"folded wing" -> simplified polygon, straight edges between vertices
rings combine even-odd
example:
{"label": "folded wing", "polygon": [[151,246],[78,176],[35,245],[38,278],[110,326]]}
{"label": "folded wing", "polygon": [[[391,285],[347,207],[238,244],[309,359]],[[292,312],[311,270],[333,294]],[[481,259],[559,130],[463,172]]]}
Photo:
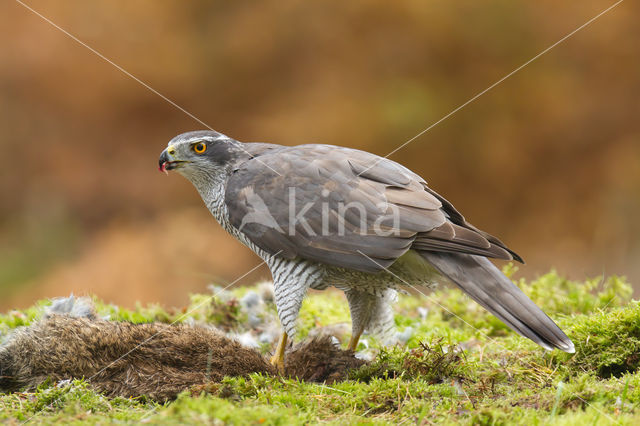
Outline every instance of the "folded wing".
{"label": "folded wing", "polygon": [[498,240],[468,224],[450,203],[429,188],[424,180],[396,162],[362,151],[327,145],[302,145],[275,150],[269,150],[239,166],[228,181],[225,201],[231,224],[242,231],[249,240],[264,250],[289,258],[299,257],[332,265],[370,272],[379,271],[389,266],[409,249],[467,253],[506,259],[519,258]]}

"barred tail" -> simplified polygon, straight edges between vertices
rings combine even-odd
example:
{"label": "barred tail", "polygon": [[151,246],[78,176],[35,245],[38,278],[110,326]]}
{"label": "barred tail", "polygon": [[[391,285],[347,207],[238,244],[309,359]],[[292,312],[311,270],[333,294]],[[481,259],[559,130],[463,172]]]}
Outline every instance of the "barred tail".
{"label": "barred tail", "polygon": [[420,255],[432,265],[443,275],[449,279],[478,303],[492,313],[519,334],[532,340],[546,349],[551,351],[554,347],[569,353],[575,352],[573,343],[559,327],[495,266],[486,257],[465,254],[419,251]]}

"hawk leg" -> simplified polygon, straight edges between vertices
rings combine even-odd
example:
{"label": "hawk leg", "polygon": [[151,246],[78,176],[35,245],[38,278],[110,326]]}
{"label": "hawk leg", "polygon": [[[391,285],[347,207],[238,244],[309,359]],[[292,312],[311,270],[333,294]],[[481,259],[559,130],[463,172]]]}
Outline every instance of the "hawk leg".
{"label": "hawk leg", "polygon": [[359,342],[359,340],[363,331],[362,329],[361,331],[357,332],[358,331],[353,331],[347,349],[355,352]]}
{"label": "hawk leg", "polygon": [[389,342],[395,327],[391,303],[396,300],[396,292],[392,289],[387,289],[381,290],[375,294],[365,291],[354,289],[348,289],[345,292],[349,305],[352,321],[352,336],[348,345],[348,349],[355,351],[357,347],[360,337],[365,330],[377,336],[384,343]]}
{"label": "hawk leg", "polygon": [[[294,338],[296,331],[296,323],[303,300],[309,286],[309,282],[305,280],[301,280],[293,274],[281,274],[279,271],[274,274],[274,296],[279,318],[283,329],[276,351],[271,359],[271,363],[278,368],[281,373],[284,369],[284,357],[286,345],[289,337]],[[290,272],[289,268],[283,268],[286,272]],[[292,262],[291,267],[297,266]],[[287,278],[282,279],[283,275]]]}
{"label": "hawk leg", "polygon": [[284,373],[284,357],[286,345],[288,338],[287,332],[283,332],[279,340],[276,350],[274,354],[270,360],[271,364],[277,368],[280,373]]}

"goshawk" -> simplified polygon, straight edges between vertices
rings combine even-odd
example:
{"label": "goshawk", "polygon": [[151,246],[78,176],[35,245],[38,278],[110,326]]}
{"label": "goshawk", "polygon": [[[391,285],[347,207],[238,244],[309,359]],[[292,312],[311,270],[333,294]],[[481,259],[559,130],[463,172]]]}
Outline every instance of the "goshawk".
{"label": "goshawk", "polygon": [[311,144],[291,147],[264,143],[242,143],[214,131],[196,131],[182,134],[171,140],[159,159],[160,171],[176,170],[194,185],[210,211],[224,229],[255,252],[266,262],[273,276],[275,300],[283,331],[272,363],[282,365],[287,336],[293,336],[301,303],[308,289],[325,289],[332,285],[346,293],[352,319],[352,336],[348,347],[354,351],[364,330],[386,337],[394,325],[390,303],[395,299],[396,289],[406,286],[426,286],[439,277],[445,277],[516,332],[547,349],[557,348],[574,353],[574,345],[561,329],[497,268],[487,258],[522,261],[520,257],[497,238],[473,226],[444,198],[427,186],[424,179],[394,161],[363,151],[331,145]]}

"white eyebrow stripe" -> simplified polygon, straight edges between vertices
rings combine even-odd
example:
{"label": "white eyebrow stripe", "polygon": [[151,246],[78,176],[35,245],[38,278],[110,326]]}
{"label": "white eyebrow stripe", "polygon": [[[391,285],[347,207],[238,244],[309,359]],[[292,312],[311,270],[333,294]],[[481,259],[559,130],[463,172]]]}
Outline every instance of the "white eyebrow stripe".
{"label": "white eyebrow stripe", "polygon": [[170,140],[169,145],[191,144],[204,141],[208,142],[212,142],[220,140],[230,140],[230,138],[226,136],[213,137],[211,136],[203,136],[199,137],[194,137],[186,139],[171,142]]}
{"label": "white eyebrow stripe", "polygon": [[220,140],[230,140],[230,138],[222,135],[217,137],[207,136],[195,137],[181,141],[184,143],[192,143],[199,142],[203,141],[212,142]]}
{"label": "white eyebrow stripe", "polygon": [[215,137],[209,136],[205,136],[199,139],[204,140],[210,141],[223,140],[229,140],[230,138],[226,136],[222,135]]}

